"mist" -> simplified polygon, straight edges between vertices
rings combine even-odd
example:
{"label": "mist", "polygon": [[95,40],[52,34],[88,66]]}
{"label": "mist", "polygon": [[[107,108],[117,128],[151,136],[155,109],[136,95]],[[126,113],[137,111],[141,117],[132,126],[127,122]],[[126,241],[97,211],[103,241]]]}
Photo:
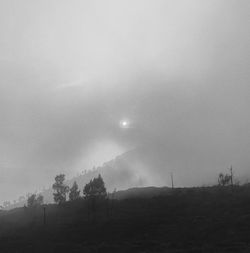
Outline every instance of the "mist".
{"label": "mist", "polygon": [[[148,184],[162,184],[168,180],[170,170],[174,172],[179,187],[215,183],[217,175],[231,165],[235,168],[236,177],[244,181],[249,179],[249,160],[250,144],[248,138],[250,132],[248,110],[250,104],[249,69],[249,39],[248,24],[249,2],[245,0],[179,1],[70,1],[24,1],[10,0],[0,2],[0,169],[1,173],[0,186],[1,194],[0,201],[16,198],[26,193],[51,184],[56,174],[63,173],[68,177],[102,164],[129,150],[139,148],[144,161],[145,171],[140,165],[140,173],[147,176]],[[130,119],[131,127],[123,130],[118,123],[123,119]],[[163,182],[158,181],[163,176]]]}

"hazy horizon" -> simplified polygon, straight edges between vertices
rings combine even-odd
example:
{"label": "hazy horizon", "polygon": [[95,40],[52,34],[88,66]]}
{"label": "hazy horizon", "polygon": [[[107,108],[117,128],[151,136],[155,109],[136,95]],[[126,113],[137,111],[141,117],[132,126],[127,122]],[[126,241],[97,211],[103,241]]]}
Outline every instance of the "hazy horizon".
{"label": "hazy horizon", "polygon": [[81,1],[51,0],[36,1],[0,0],[0,173],[0,202],[15,199],[19,196],[51,184],[58,173],[65,173],[68,179],[85,170],[97,166],[131,149],[139,147],[147,151],[139,156],[143,159],[140,169],[134,168],[135,175],[140,174],[158,184],[159,178],[166,182],[170,171],[174,172],[179,186],[211,183],[219,172],[225,172],[231,164],[235,169],[235,174],[243,183],[250,178],[250,144],[249,140],[250,128],[249,110],[250,106],[249,66],[250,60],[249,10],[250,5],[248,0],[214,0],[208,1],[192,0],[188,1],[178,0]]}

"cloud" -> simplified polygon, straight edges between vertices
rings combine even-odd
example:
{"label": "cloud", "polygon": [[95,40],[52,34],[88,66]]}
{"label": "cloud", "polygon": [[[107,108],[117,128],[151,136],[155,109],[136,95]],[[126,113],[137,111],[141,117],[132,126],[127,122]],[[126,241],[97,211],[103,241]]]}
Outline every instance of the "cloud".
{"label": "cloud", "polygon": [[[197,0],[187,1],[128,1],[121,3],[114,1],[100,2],[74,1],[70,4],[65,1],[47,1],[25,4],[12,0],[1,4],[0,12],[0,33],[1,37],[0,62],[0,140],[1,162],[3,175],[5,179],[2,185],[2,190],[7,187],[13,189],[4,196],[12,198],[22,192],[26,192],[44,184],[50,184],[55,174],[61,172],[71,175],[77,172],[80,166],[90,166],[88,159],[93,159],[94,153],[99,154],[98,163],[106,158],[100,155],[100,145],[111,151],[106,154],[107,159],[131,148],[138,147],[149,147],[150,155],[147,160],[148,164],[157,164],[156,177],[173,168],[179,176],[179,183],[185,185],[203,181],[202,175],[211,178],[217,173],[232,163],[239,171],[239,175],[247,174],[249,146],[247,139],[249,132],[248,110],[249,106],[249,40],[247,22],[248,1],[211,1],[204,3]],[[131,129],[120,129],[119,122],[126,117],[134,124]],[[196,176],[192,177],[187,171],[192,171]]]}

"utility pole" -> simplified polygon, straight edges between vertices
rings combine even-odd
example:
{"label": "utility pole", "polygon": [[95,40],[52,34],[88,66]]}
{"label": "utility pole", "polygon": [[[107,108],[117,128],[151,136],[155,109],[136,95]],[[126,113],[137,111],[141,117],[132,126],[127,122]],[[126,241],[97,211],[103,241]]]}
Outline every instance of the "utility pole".
{"label": "utility pole", "polygon": [[230,175],[231,187],[233,187],[233,173],[232,164],[230,168],[229,167]]}
{"label": "utility pole", "polygon": [[46,208],[44,205],[43,210],[43,224],[46,225]]}
{"label": "utility pole", "polygon": [[173,177],[173,172],[171,172],[171,177],[172,189],[174,188]]}

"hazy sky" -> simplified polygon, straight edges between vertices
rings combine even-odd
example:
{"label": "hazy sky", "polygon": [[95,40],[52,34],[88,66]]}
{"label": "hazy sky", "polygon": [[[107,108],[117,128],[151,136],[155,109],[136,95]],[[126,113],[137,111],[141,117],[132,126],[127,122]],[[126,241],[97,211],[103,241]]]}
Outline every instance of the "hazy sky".
{"label": "hazy sky", "polygon": [[[161,164],[156,173],[173,170],[181,185],[185,185],[205,183],[232,164],[236,169],[237,176],[250,180],[250,90],[249,81],[250,45],[249,20],[250,2],[246,0],[150,0],[113,1],[75,0],[0,0],[0,193],[0,200],[11,199],[43,186],[51,184],[55,175],[62,171],[69,177],[84,169],[90,169],[94,164],[98,165],[131,148],[139,146],[153,147],[152,160],[156,159]],[[131,120],[131,129],[120,129],[119,121],[124,118]]]}

